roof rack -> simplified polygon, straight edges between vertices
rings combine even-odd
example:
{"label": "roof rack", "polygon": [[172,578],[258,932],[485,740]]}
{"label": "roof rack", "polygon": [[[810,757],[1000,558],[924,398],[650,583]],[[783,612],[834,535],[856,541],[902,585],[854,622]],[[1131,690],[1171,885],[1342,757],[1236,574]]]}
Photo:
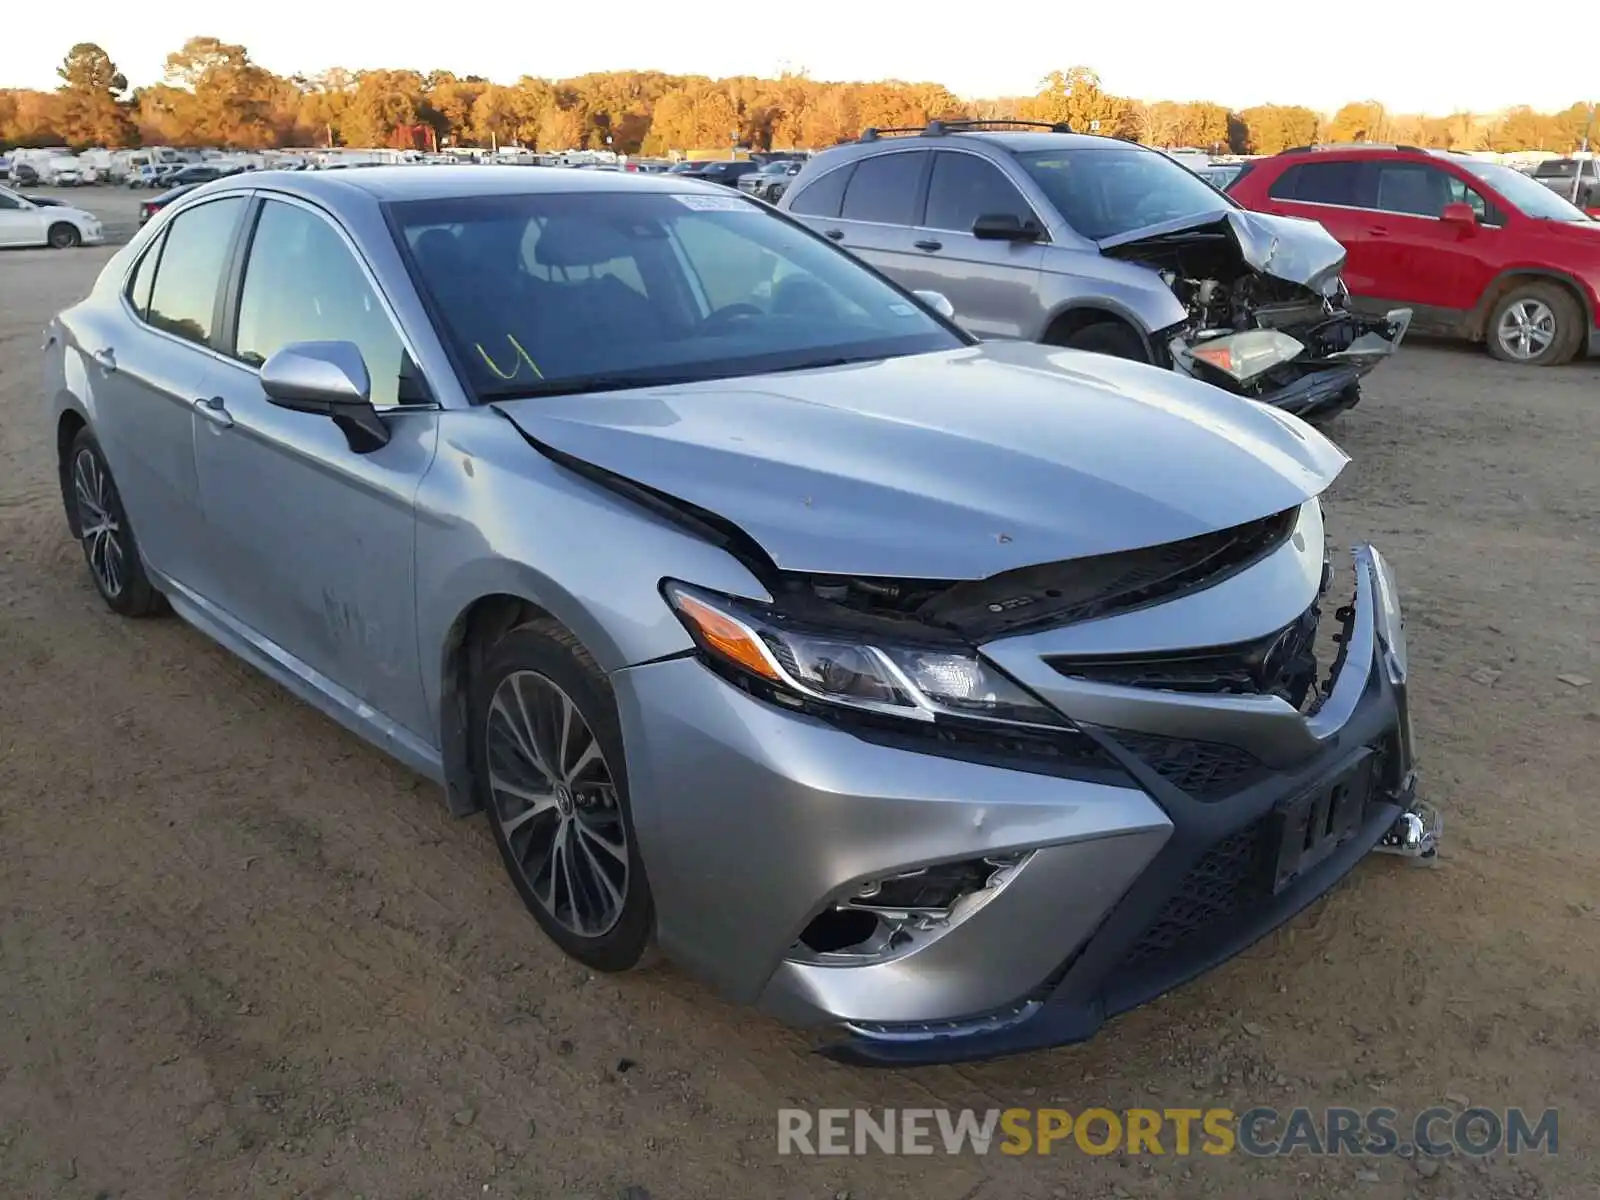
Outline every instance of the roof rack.
{"label": "roof rack", "polygon": [[922,127],[866,127],[857,140],[864,143],[878,140],[881,136],[910,134],[933,137],[942,136],[947,133],[979,130],[997,127],[1023,127],[1043,129],[1055,133],[1074,133],[1068,122],[1052,122],[1000,119],[995,120],[960,119],[956,120],[932,120]]}
{"label": "roof rack", "polygon": [[1349,142],[1347,143],[1329,143],[1292,147],[1280,152],[1285,154],[1366,149],[1381,150],[1391,150],[1414,153],[1425,153],[1423,149],[1412,145],[1368,142]]}

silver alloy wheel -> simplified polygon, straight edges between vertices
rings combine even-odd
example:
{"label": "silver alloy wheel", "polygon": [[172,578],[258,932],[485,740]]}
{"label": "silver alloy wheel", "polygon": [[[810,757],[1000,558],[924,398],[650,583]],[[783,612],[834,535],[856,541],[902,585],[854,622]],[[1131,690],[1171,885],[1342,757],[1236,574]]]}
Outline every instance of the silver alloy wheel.
{"label": "silver alloy wheel", "polygon": [[1546,350],[1555,339],[1557,330],[1555,314],[1548,305],[1538,299],[1528,298],[1514,302],[1502,314],[1496,330],[1499,344],[1509,357],[1524,361],[1536,358]]}
{"label": "silver alloy wheel", "polygon": [[107,596],[113,598],[120,595],[126,582],[126,567],[119,523],[113,515],[111,480],[93,451],[86,448],[79,451],[73,461],[73,487],[78,510],[79,530],[91,571]]}
{"label": "silver alloy wheel", "polygon": [[500,682],[492,699],[485,730],[492,812],[527,884],[546,913],[566,929],[584,938],[600,937],[617,925],[627,896],[629,852],[627,834],[612,774],[596,737],[568,694],[546,676],[532,671],[516,671]]}

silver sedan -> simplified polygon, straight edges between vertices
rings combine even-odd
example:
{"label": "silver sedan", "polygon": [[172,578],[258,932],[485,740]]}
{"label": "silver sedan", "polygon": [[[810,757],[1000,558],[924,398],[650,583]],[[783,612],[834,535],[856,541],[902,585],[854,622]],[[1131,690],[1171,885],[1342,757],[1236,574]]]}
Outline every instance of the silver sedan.
{"label": "silver sedan", "polygon": [[[205,185],[166,206],[47,329],[44,372],[68,522],[106,605],[128,618],[173,611],[321,710],[437,782],[453,813],[485,812],[512,881],[539,925],[563,950],[602,971],[638,966],[656,946],[736,1000],[839,1034],[831,1048],[858,1061],[905,1062],[983,1056],[1088,1037],[1100,1022],[1225,959],[1324,891],[1380,842],[1422,851],[1434,832],[1413,809],[1406,652],[1394,578],[1376,550],[1358,547],[1334,595],[1318,499],[1347,459],[1299,420],[1157,368],[1066,349],[977,342],[947,321],[940,297],[911,295],[779,212],[729,190],[669,176],[442,167],[333,173],[262,172]],[[1329,621],[1342,625],[1338,660],[1318,663],[1315,635]]]}

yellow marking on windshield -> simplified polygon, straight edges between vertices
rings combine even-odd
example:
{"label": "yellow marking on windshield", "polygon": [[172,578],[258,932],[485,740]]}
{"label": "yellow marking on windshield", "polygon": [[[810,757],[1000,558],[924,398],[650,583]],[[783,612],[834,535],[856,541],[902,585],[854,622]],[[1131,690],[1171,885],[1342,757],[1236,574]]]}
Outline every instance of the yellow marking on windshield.
{"label": "yellow marking on windshield", "polygon": [[489,368],[500,378],[506,380],[514,379],[520,372],[522,363],[526,363],[536,377],[543,380],[544,376],[531,356],[516,338],[509,333],[505,336],[516,352],[518,361],[515,367],[509,373],[501,368],[490,355],[481,343],[475,343],[475,348]]}

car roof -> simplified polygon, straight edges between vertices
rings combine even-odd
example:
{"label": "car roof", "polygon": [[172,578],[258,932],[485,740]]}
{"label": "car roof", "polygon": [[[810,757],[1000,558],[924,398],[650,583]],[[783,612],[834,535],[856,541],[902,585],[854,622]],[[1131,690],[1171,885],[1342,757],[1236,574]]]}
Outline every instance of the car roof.
{"label": "car roof", "polygon": [[723,196],[732,194],[726,188],[682,178],[628,172],[580,171],[553,167],[474,165],[414,165],[410,166],[375,166],[353,171],[290,171],[268,170],[240,173],[210,185],[213,196],[232,189],[273,190],[331,203],[351,200],[361,193],[379,203],[480,196],[635,191],[651,191],[664,194],[700,192]]}
{"label": "car roof", "polygon": [[1135,143],[1107,136],[1093,134],[981,130],[947,130],[939,132],[874,137],[840,143],[814,154],[809,162],[825,161],[830,164],[887,151],[930,148],[979,143],[1010,152],[1124,150],[1156,153]]}

